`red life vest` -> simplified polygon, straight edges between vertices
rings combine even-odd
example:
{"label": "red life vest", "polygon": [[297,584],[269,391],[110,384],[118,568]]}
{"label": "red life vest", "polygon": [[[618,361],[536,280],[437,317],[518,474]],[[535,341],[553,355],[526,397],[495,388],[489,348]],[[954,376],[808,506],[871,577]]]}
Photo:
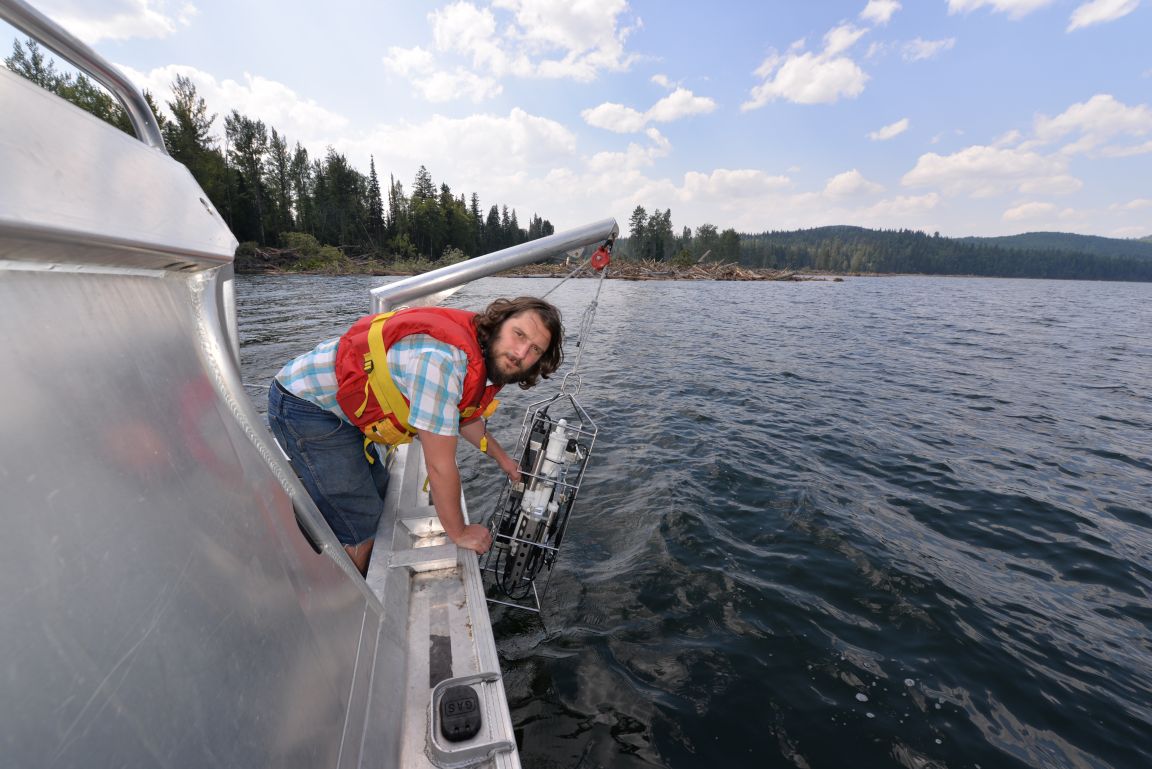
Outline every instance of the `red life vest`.
{"label": "red life vest", "polygon": [[408,423],[409,403],[397,387],[389,371],[386,359],[387,351],[399,340],[415,334],[425,334],[465,351],[468,360],[459,407],[461,423],[487,411],[500,387],[495,385],[488,386],[484,355],[479,345],[472,321],[476,313],[448,308],[412,308],[360,318],[339,340],[334,368],[338,382],[337,401],[351,422],[361,429],[369,441],[393,445],[410,442],[417,432]]}

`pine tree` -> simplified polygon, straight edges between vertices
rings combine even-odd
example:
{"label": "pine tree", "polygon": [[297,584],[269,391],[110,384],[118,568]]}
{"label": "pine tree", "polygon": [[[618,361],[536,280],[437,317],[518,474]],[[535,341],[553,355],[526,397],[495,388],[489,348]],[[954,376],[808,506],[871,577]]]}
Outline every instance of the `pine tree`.
{"label": "pine tree", "polygon": [[286,138],[281,135],[273,128],[270,136],[265,172],[271,189],[269,224],[271,231],[269,235],[271,240],[278,241],[281,233],[294,230],[294,223],[292,213],[292,194],[291,157],[288,150]]}
{"label": "pine tree", "polygon": [[110,124],[129,134],[134,133],[126,111],[114,97],[83,74],[61,74],[56,70],[54,60],[45,56],[37,42],[29,37],[23,46],[18,39],[13,41],[13,54],[4,60],[8,69],[68,101]]}
{"label": "pine tree", "polygon": [[483,253],[490,253],[499,250],[503,247],[503,234],[499,210],[496,205],[492,205],[485,220],[484,231],[484,244],[482,250]]}
{"label": "pine tree", "polygon": [[307,150],[297,142],[294,149],[290,163],[289,171],[294,207],[294,216],[295,226],[298,231],[314,235],[316,231],[314,189],[312,174],[312,169]]}
{"label": "pine tree", "polygon": [[402,184],[390,176],[388,219],[391,238],[395,238],[401,235],[410,239],[410,234],[408,210],[408,201],[403,190]]}
{"label": "pine tree", "polygon": [[480,207],[479,198],[477,193],[473,192],[470,201],[470,213],[474,230],[474,248],[468,255],[475,256],[483,253],[484,245],[484,222]]}
{"label": "pine tree", "polygon": [[13,40],[13,54],[5,59],[5,65],[11,71],[27,79],[48,91],[56,94],[66,78],[56,71],[54,61],[44,55],[39,44],[34,40],[29,38],[23,46],[19,40]]}
{"label": "pine tree", "polygon": [[374,250],[382,250],[385,240],[385,228],[384,213],[382,197],[374,160],[374,156],[370,156],[370,174],[368,179],[367,200],[368,209],[367,214],[369,236]]}
{"label": "pine tree", "polygon": [[268,136],[266,127],[262,121],[251,119],[234,110],[225,119],[225,133],[229,143],[228,159],[237,180],[236,216],[232,227],[240,240],[252,240],[267,246],[265,218],[268,194],[263,171],[268,148]]}
{"label": "pine tree", "polygon": [[234,218],[233,206],[234,186],[225,158],[216,146],[211,130],[216,116],[209,114],[205,101],[198,94],[193,82],[185,76],[179,74],[171,86],[174,99],[166,103],[174,118],[163,127],[163,136],[169,152],[173,158],[187,167],[227,223],[232,226]]}

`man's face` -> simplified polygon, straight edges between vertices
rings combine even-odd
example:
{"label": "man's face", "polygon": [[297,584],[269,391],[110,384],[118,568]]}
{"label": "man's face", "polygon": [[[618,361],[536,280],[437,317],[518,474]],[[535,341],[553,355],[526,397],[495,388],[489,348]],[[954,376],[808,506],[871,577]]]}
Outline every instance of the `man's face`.
{"label": "man's face", "polygon": [[495,336],[490,342],[486,357],[489,378],[496,384],[508,384],[520,381],[524,374],[535,365],[548,348],[551,341],[551,335],[538,313],[533,310],[526,310],[506,319]]}

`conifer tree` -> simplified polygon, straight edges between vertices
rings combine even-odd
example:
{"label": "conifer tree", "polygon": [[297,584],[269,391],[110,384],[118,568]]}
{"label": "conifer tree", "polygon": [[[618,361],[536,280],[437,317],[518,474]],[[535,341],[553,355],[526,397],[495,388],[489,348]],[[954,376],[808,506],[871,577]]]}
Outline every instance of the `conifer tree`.
{"label": "conifer tree", "polygon": [[264,123],[259,120],[253,120],[234,110],[225,118],[225,134],[229,144],[228,159],[237,181],[237,196],[233,229],[240,240],[255,241],[262,245],[267,245],[265,219],[268,195],[264,174],[265,159],[268,151],[268,134]]}
{"label": "conifer tree", "polygon": [[271,192],[268,218],[270,230],[269,239],[273,242],[279,241],[281,233],[293,230],[295,225],[292,213],[292,194],[291,157],[288,150],[286,138],[271,128],[265,172]]}
{"label": "conifer tree", "polygon": [[314,195],[314,187],[312,175],[312,168],[307,150],[297,142],[293,152],[289,167],[289,174],[292,190],[295,226],[298,231],[314,235],[316,231]]}
{"label": "conifer tree", "polygon": [[375,251],[383,248],[385,241],[385,231],[384,210],[382,196],[373,156],[370,156],[370,171],[367,192],[368,196],[367,207],[367,216],[369,237]]}

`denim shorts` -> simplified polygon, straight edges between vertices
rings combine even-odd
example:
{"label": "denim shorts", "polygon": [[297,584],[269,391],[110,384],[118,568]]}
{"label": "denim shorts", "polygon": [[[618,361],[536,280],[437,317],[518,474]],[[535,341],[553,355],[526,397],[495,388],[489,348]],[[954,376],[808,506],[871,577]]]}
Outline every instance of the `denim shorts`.
{"label": "denim shorts", "polygon": [[370,464],[365,455],[363,434],[359,429],[318,405],[293,395],[274,380],[269,389],[268,419],[271,430],[289,457],[296,473],[342,545],[356,545],[375,537],[383,509],[388,476],[383,459],[374,454],[376,461]]}

